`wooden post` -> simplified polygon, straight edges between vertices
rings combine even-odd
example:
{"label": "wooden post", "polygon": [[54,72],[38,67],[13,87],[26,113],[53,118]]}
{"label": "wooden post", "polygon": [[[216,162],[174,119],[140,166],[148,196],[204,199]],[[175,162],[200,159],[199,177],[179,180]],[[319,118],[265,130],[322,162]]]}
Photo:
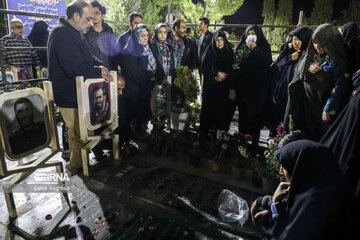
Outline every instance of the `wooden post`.
{"label": "wooden post", "polygon": [[300,11],[299,14],[298,22],[297,26],[301,26],[303,21],[303,16],[304,12],[302,11]]}

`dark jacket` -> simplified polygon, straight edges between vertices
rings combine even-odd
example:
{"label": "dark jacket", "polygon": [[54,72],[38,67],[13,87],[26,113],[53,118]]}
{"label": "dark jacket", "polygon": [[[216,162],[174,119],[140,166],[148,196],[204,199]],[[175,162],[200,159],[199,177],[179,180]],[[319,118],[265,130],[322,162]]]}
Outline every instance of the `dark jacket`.
{"label": "dark jacket", "polygon": [[121,51],[126,45],[128,41],[132,34],[132,32],[130,28],[129,30],[120,35],[119,38],[118,38],[116,43],[118,51]]}
{"label": "dark jacket", "polygon": [[213,33],[209,31],[208,30],[205,34],[200,36],[198,44],[197,49],[198,64],[199,69],[201,69],[201,60],[204,53],[207,47],[211,44],[213,36]]}
{"label": "dark jacket", "polygon": [[[183,55],[181,61],[181,66],[187,66],[192,69],[196,68],[197,61],[196,46],[193,42],[189,37],[186,36],[182,38],[184,42],[185,46],[184,54]],[[167,38],[170,39],[173,32],[171,30],[168,34]]]}
{"label": "dark jacket", "polygon": [[60,19],[60,20],[53,29],[49,37],[48,48],[49,77],[52,83],[55,102],[59,107],[73,108],[77,108],[76,86],[76,82],[75,80],[77,76],[84,76],[84,79],[101,77],[101,69],[97,66],[104,65],[100,60],[93,56],[83,34],[82,34],[71,26],[65,19]]}
{"label": "dark jacket", "polygon": [[96,32],[92,27],[85,36],[86,39],[93,54],[105,64],[103,65],[109,69],[117,69],[112,65],[111,61],[111,57],[114,53],[115,46],[116,42],[116,39],[113,33],[113,30],[107,23],[103,22],[102,24],[103,30],[102,32]]}
{"label": "dark jacket", "polygon": [[292,142],[281,148],[276,152],[276,156],[280,163],[287,171],[291,176],[289,195],[284,214],[280,214],[270,234],[267,239],[274,239],[283,240],[287,239],[296,240],[305,239],[309,240],[336,239],[354,239],[354,236],[358,236],[359,220],[359,210],[355,202],[355,199],[348,186],[341,172],[334,156],[326,146],[309,140],[300,140]]}

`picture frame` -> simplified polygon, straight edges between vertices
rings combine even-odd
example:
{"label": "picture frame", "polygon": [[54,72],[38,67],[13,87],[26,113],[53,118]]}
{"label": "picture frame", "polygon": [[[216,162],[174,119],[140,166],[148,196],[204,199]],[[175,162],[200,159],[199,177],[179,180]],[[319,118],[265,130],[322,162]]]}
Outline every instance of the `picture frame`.
{"label": "picture frame", "polygon": [[7,159],[11,161],[16,161],[41,150],[49,146],[51,139],[49,113],[47,97],[42,89],[36,87],[13,92],[4,93],[0,95],[0,117],[1,139],[2,149],[4,149],[4,154]]}
{"label": "picture frame", "polygon": [[81,94],[82,101],[81,107],[85,121],[85,125],[88,130],[93,131],[107,125],[112,124],[114,116],[113,112],[117,112],[117,108],[115,111],[116,104],[115,103],[113,93],[114,95],[113,87],[111,83],[107,83],[102,79],[87,79],[84,83],[84,87],[80,90]]}

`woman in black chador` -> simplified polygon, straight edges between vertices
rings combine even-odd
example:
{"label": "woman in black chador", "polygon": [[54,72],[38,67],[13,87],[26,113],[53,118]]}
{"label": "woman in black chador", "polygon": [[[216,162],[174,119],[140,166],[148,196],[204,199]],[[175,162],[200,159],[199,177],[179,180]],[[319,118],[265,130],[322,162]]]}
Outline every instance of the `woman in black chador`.
{"label": "woman in black chador", "polygon": [[311,30],[305,27],[301,27],[294,30],[295,31],[289,35],[290,39],[283,45],[284,47],[275,62],[271,65],[270,69],[272,78],[272,92],[270,101],[269,112],[270,125],[269,126],[270,130],[270,134],[274,137],[275,130],[278,125],[283,121],[287,102],[288,98],[288,85],[291,81],[293,77],[296,65],[301,60],[305,53],[307,47],[311,38],[312,32]]}
{"label": "woman in black chador", "polygon": [[288,100],[285,125],[287,125],[289,115],[291,114],[294,121],[295,129],[301,129],[310,139],[319,141],[330,125],[341,111],[348,99],[350,91],[350,86],[349,73],[351,68],[346,45],[340,33],[336,27],[330,24],[322,24],[316,28],[312,36],[312,40],[307,49],[306,56],[297,64],[293,79],[289,85],[289,100]]}
{"label": "woman in black chador", "polygon": [[282,166],[288,173],[291,177],[289,190],[285,189],[279,192],[284,192],[288,191],[287,200],[272,204],[271,209],[272,215],[276,220],[275,224],[265,239],[274,239],[283,240],[288,239],[295,240],[299,240],[352,239],[358,235],[358,229],[360,225],[359,217],[359,209],[351,192],[347,183],[338,166],[334,156],[327,147],[318,143],[307,140],[299,140],[288,144],[277,151],[276,156]]}
{"label": "woman in black chador", "polygon": [[360,85],[360,30],[358,26],[355,22],[350,22],[345,24],[341,27],[341,31],[346,42],[350,49],[350,53],[353,67],[353,70],[355,73],[352,78],[353,89],[357,89]]}
{"label": "woman in black chador", "polygon": [[234,110],[234,104],[228,97],[230,86],[230,76],[232,69],[233,51],[223,31],[216,31],[213,35],[212,41],[203,53],[201,61],[202,71],[204,78],[202,96],[202,105],[200,119],[200,132],[203,137],[208,134],[209,130],[217,130],[228,131],[232,118]]}
{"label": "woman in black chador", "polygon": [[134,29],[132,35],[128,40],[127,44],[124,48],[120,58],[121,71],[126,83],[126,87],[124,90],[124,95],[126,96],[128,107],[129,119],[135,128],[136,135],[140,138],[146,137],[146,125],[151,116],[150,107],[150,99],[151,91],[155,81],[156,62],[148,43],[149,33],[147,26],[143,24],[137,24]]}
{"label": "woman in black chador", "polygon": [[264,125],[265,111],[266,102],[268,98],[270,85],[269,68],[272,61],[271,56],[271,51],[270,46],[264,36],[261,27],[254,25],[250,25],[246,29],[242,36],[235,53],[233,65],[233,72],[231,78],[231,88],[229,92],[229,98],[235,101],[239,112],[239,134],[252,134],[252,148],[249,150],[256,150],[258,145],[260,131]]}
{"label": "woman in black chador", "polygon": [[336,157],[339,165],[352,189],[355,193],[359,207],[360,205],[360,88],[359,86],[355,94],[334,123],[324,136],[321,141],[324,145],[328,146]]}
{"label": "woman in black chador", "polygon": [[[34,25],[32,30],[28,37],[28,38],[34,47],[46,47],[47,45],[49,35],[48,28],[48,24],[43,21],[39,21],[34,24]],[[38,56],[42,66],[45,67],[48,65],[47,62],[47,52],[45,51],[37,51]]]}

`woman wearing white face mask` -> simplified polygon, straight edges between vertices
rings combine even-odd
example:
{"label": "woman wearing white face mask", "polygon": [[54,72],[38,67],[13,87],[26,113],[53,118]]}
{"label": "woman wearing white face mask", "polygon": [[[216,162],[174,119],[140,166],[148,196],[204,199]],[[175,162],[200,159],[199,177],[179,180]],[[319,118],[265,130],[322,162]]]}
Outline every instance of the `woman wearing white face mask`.
{"label": "woman wearing white face mask", "polygon": [[143,140],[147,137],[146,126],[151,116],[150,107],[150,94],[155,81],[156,62],[148,43],[149,37],[149,32],[147,26],[143,24],[139,24],[134,27],[134,33],[129,39],[127,44],[124,48],[120,58],[121,71],[126,83],[126,87],[124,91],[127,101],[128,116],[130,121],[135,128],[135,138]]}
{"label": "woman wearing white face mask", "polygon": [[270,46],[264,36],[261,28],[255,25],[249,25],[246,29],[236,50],[232,67],[233,67],[233,72],[231,78],[231,88],[229,92],[229,98],[235,101],[239,111],[239,132],[241,137],[244,134],[252,134],[252,145],[250,149],[254,154],[257,149],[260,133],[260,131],[264,125],[265,111],[267,96],[269,93],[269,68],[272,61]]}

